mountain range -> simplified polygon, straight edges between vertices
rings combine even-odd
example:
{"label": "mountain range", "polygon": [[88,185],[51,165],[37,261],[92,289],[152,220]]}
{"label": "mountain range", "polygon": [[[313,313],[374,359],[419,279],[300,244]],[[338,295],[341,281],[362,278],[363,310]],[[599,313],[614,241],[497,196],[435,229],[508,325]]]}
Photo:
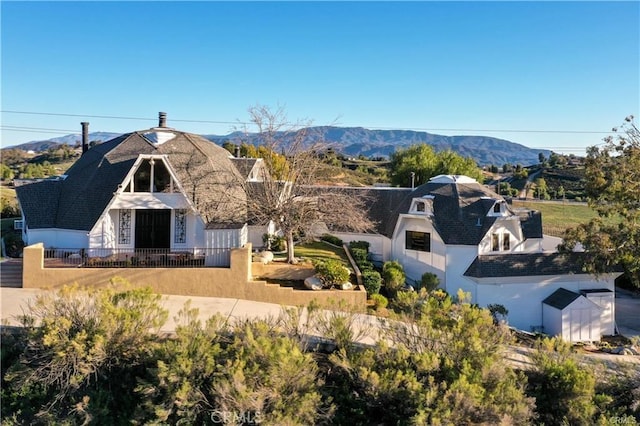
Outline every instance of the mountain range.
{"label": "mountain range", "polygon": [[[427,143],[437,151],[450,150],[467,157],[472,157],[481,166],[493,164],[500,166],[504,164],[521,164],[525,166],[538,163],[540,152],[549,157],[550,150],[533,149],[507,140],[485,136],[447,136],[408,130],[372,130],[360,127],[319,126],[306,129],[307,141],[310,145],[312,140],[321,140],[338,152],[351,157],[389,157],[395,150],[419,143]],[[11,147],[29,151],[41,152],[63,143],[74,145],[80,141],[80,134],[71,134],[42,141],[34,141]],[[202,135],[218,145],[228,141],[235,143],[243,142],[260,145],[260,134],[235,132],[225,135]],[[91,141],[105,141],[120,135],[108,132],[94,132],[89,135]]]}

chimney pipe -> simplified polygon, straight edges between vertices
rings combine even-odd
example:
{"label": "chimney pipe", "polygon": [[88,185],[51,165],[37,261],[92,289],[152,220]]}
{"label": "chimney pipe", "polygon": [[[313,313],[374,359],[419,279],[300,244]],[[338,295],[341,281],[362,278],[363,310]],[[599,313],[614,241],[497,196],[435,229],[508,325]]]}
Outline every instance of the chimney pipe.
{"label": "chimney pipe", "polygon": [[235,156],[236,158],[240,158],[241,155],[240,154],[241,151],[239,150],[241,149],[239,145],[236,145],[235,148]]}
{"label": "chimney pipe", "polygon": [[166,112],[159,112],[159,127],[166,127]]}
{"label": "chimney pipe", "polygon": [[88,130],[89,122],[81,122],[82,130],[82,154],[86,153],[89,148],[89,132]]}

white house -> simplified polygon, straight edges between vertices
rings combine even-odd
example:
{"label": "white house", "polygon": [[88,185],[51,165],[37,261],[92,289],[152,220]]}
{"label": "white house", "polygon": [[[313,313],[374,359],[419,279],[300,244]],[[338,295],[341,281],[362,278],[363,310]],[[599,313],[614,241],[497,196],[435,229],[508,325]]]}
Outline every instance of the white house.
{"label": "white house", "polygon": [[27,245],[42,242],[48,248],[61,248],[93,251],[97,253],[117,253],[137,250],[198,251],[226,250],[244,245],[250,238],[245,192],[241,186],[248,181],[258,185],[260,160],[235,159],[228,151],[197,135],[181,132],[166,126],[166,115],[161,113],[158,127],[125,134],[89,149],[83,140],[83,154],[64,176],[56,179],[36,181],[18,186],[16,190],[23,217],[23,239]]}
{"label": "white house", "polygon": [[[376,232],[369,234],[359,234],[340,231],[334,233],[345,241],[364,240],[369,242],[373,260],[381,261],[396,260],[403,265],[409,281],[419,281],[423,273],[429,272],[438,275],[442,288],[454,295],[460,289],[470,294],[471,302],[483,306],[501,304],[507,308],[509,325],[528,331],[545,331],[552,334],[560,333],[565,323],[552,324],[552,319],[543,315],[543,302],[560,288],[581,295],[592,305],[600,308],[597,321],[595,315],[580,317],[582,321],[588,321],[593,332],[589,334],[589,340],[598,340],[600,336],[614,334],[614,279],[618,274],[612,273],[597,277],[583,272],[580,261],[581,253],[564,254],[548,251],[554,240],[542,234],[542,219],[539,212],[527,210],[515,210],[500,196],[467,176],[441,175],[414,189],[374,188],[367,189],[371,195],[370,216],[379,221]],[[579,335],[574,333],[570,335],[573,340]],[[556,323],[565,317],[556,317]]]}

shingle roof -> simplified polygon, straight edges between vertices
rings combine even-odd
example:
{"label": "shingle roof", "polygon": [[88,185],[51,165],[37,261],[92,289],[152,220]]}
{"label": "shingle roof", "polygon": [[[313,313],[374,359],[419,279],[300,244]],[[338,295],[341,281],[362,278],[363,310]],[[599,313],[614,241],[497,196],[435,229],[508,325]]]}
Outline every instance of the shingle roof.
{"label": "shingle roof", "polygon": [[246,215],[246,203],[242,203],[243,193],[238,172],[231,162],[228,151],[199,136],[163,128],[162,133],[173,133],[173,138],[161,144],[155,144],[144,136],[146,131],[128,133],[91,148],[66,172],[68,178],[54,183],[46,181],[26,185],[18,191],[18,195],[29,229],[53,227],[64,229],[91,230],[140,154],[166,154],[181,183],[203,217],[205,221],[232,222],[242,221]]}
{"label": "shingle roof", "polygon": [[248,179],[251,172],[254,166],[258,160],[254,158],[238,158],[234,157],[230,159],[234,165],[238,170],[239,173],[246,179]]}
{"label": "shingle roof", "polygon": [[580,294],[567,290],[563,288],[559,288],[553,293],[551,295],[544,299],[542,303],[556,308],[561,310],[568,306],[581,296]]}
{"label": "shingle roof", "polygon": [[25,217],[28,226],[33,229],[38,228],[50,228],[55,227],[55,212],[57,211],[58,199],[62,182],[61,180],[44,180],[16,187],[16,193],[18,197],[21,209]]}
{"label": "shingle roof", "polygon": [[402,213],[408,213],[412,199],[429,195],[433,195],[434,226],[446,244],[463,245],[477,245],[482,239],[491,226],[495,223],[496,217],[486,217],[496,200],[502,200],[502,198],[479,183],[439,183],[429,182],[408,193],[392,214],[387,217],[384,234],[391,238],[398,218]]}
{"label": "shingle roof", "polygon": [[550,275],[579,274],[585,274],[582,268],[584,253],[559,253],[516,253],[496,255],[486,255],[478,256],[465,272],[465,276],[478,278],[501,277],[544,276]]}

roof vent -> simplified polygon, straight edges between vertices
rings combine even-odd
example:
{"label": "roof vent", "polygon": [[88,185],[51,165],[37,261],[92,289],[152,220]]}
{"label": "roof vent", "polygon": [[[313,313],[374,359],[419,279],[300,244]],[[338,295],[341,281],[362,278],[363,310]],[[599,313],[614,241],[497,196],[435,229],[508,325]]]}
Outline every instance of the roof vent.
{"label": "roof vent", "polygon": [[483,226],[482,225],[480,216],[479,218],[478,216],[476,226],[479,227]]}
{"label": "roof vent", "polygon": [[166,116],[167,116],[166,112],[159,112],[159,123],[158,127],[162,127],[160,128],[166,127]]}

